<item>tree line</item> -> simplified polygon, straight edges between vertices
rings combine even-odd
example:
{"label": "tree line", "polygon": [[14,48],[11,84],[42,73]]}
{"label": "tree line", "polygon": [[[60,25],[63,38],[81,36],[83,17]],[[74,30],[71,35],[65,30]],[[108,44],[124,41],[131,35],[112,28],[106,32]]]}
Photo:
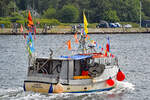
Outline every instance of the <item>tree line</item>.
{"label": "tree line", "polygon": [[101,20],[105,20],[109,22],[120,22],[118,21],[125,22],[139,22],[140,18],[140,8],[142,11],[142,19],[145,20],[150,19],[150,0],[141,0],[142,4],[142,10],[140,7],[140,0],[1,0],[0,3],[0,17],[2,17],[19,15],[21,14],[17,14],[17,12],[22,11],[24,11],[28,9],[33,9],[39,13],[40,14],[40,18],[52,19],[56,19],[60,21],[60,22],[69,23],[78,22],[82,22],[82,18],[83,10],[87,16],[88,22],[94,23],[98,23]]}

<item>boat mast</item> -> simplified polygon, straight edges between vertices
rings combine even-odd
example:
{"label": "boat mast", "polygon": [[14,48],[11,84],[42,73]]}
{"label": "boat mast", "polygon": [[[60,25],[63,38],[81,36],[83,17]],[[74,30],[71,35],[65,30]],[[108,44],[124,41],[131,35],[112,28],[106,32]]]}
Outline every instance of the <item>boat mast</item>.
{"label": "boat mast", "polygon": [[79,49],[81,49],[82,54],[85,54],[87,49],[86,48],[86,40],[85,42],[86,37],[84,33],[81,33],[81,37],[79,41],[80,45],[79,43]]}
{"label": "boat mast", "polygon": [[81,37],[79,42],[80,44],[79,45],[79,49],[81,49],[82,54],[83,54],[87,53],[86,42],[85,38],[86,40],[86,34],[88,33],[87,26],[88,22],[87,24],[87,21],[86,17],[83,10],[83,18],[84,30],[83,28],[84,31],[81,30]]}

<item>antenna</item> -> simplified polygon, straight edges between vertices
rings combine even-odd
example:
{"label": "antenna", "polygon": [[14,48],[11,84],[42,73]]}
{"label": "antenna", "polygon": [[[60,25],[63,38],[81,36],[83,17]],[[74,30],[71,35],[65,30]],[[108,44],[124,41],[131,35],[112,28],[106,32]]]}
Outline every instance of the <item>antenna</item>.
{"label": "antenna", "polygon": [[80,45],[79,43],[79,48],[81,49],[83,54],[87,53],[86,52],[86,43],[85,39],[86,37],[84,33],[81,33],[81,37],[79,41]]}

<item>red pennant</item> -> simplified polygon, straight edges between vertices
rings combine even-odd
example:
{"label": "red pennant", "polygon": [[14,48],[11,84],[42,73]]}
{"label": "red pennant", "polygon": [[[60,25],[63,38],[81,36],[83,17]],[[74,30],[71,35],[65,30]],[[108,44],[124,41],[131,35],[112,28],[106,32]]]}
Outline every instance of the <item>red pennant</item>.
{"label": "red pennant", "polygon": [[109,52],[109,44],[107,42],[106,47],[106,52]]}
{"label": "red pennant", "polygon": [[79,42],[77,38],[75,41],[78,45]]}
{"label": "red pennant", "polygon": [[107,56],[107,52],[106,50],[104,56],[108,57]]}
{"label": "red pennant", "polygon": [[69,50],[71,50],[71,40],[69,40],[67,41],[68,49]]}
{"label": "red pennant", "polygon": [[34,38],[36,41],[36,27],[32,27],[34,28]]}
{"label": "red pennant", "polygon": [[32,17],[30,11],[28,13],[28,20],[31,21],[32,21]]}
{"label": "red pennant", "polygon": [[116,56],[112,54],[111,55],[113,59],[114,57]]}
{"label": "red pennant", "polygon": [[75,39],[77,39],[77,33],[75,33],[74,36]]}
{"label": "red pennant", "polygon": [[125,79],[125,75],[119,68],[117,75],[117,80],[119,81],[123,81]]}
{"label": "red pennant", "polygon": [[75,42],[78,43],[79,43],[78,39],[77,38],[77,33],[74,34]]}
{"label": "red pennant", "polygon": [[32,17],[30,11],[28,13],[28,27],[32,27],[30,26],[34,25],[32,19]]}
{"label": "red pennant", "polygon": [[20,32],[23,32],[23,27],[21,23]]}
{"label": "red pennant", "polygon": [[24,37],[26,40],[26,35],[24,33]]}

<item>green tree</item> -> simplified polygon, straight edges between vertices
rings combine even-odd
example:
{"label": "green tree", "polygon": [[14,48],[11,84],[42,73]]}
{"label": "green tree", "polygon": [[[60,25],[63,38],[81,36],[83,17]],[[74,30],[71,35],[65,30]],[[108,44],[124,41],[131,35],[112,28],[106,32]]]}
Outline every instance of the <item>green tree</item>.
{"label": "green tree", "polygon": [[0,0],[0,16],[8,16],[10,11],[9,10],[8,5],[10,1],[13,1],[11,0]]}
{"label": "green tree", "polygon": [[112,2],[113,6],[112,9],[117,11],[117,14],[121,22],[122,21],[132,21],[137,22],[139,19],[140,3],[140,1],[138,0],[115,0]]}
{"label": "green tree", "polygon": [[92,22],[100,22],[98,21],[103,20],[103,18],[102,17],[104,12],[110,10],[112,6],[109,0],[90,0],[90,8],[89,15],[91,16],[90,19]]}
{"label": "green tree", "polygon": [[8,5],[7,4],[8,10],[7,11],[8,15],[12,15],[10,14],[18,11],[18,9],[16,3],[14,1],[10,1]]}
{"label": "green tree", "polygon": [[67,5],[62,8],[60,14],[59,12],[60,20],[60,21],[64,22],[68,22],[66,23],[70,22],[74,22],[78,19],[79,15],[79,12],[77,8],[72,5]]}
{"label": "green tree", "polygon": [[145,16],[149,16],[150,18],[150,0],[143,0],[142,5],[143,10],[142,8],[142,10],[145,14]]}
{"label": "green tree", "polygon": [[[27,9],[26,5],[27,7],[27,1],[29,0],[12,0],[15,1],[16,5],[17,5],[18,9],[22,10],[26,10]],[[38,1],[39,0],[37,0],[37,1]]]}
{"label": "green tree", "polygon": [[[89,23],[90,22],[98,22],[101,20],[113,20],[110,15],[110,13],[115,14],[112,16],[118,16],[118,19],[120,19],[120,21],[127,21],[138,22],[139,20],[140,4],[140,0],[0,0],[0,17],[5,16],[10,16],[14,9],[14,5],[16,5],[15,9],[19,8],[19,10],[25,10],[28,8],[32,8],[42,15],[44,15],[41,17],[50,18],[57,18],[62,21],[65,22],[81,22],[82,20],[82,14],[84,9],[85,12]],[[143,14],[142,14],[144,19],[149,19],[150,15],[150,0],[141,0],[142,2],[142,8]],[[53,14],[55,13],[55,9],[58,15],[57,15]],[[69,7],[67,8],[68,5],[72,5]],[[106,15],[107,17],[107,18],[103,16]],[[73,6],[73,9],[71,8],[70,7]],[[53,10],[49,8],[54,8]],[[115,13],[114,11],[116,11],[116,15]],[[77,13],[76,14],[76,15],[73,14]],[[56,16],[54,17],[53,17],[54,15]]]}
{"label": "green tree", "polygon": [[45,11],[44,12],[43,18],[45,18],[54,19],[52,18],[56,19],[56,9],[54,8],[49,8]]}
{"label": "green tree", "polygon": [[102,19],[103,19],[109,22],[118,22],[119,20],[118,16],[117,15],[116,11],[112,10],[107,10],[109,11],[105,11],[103,14]]}

